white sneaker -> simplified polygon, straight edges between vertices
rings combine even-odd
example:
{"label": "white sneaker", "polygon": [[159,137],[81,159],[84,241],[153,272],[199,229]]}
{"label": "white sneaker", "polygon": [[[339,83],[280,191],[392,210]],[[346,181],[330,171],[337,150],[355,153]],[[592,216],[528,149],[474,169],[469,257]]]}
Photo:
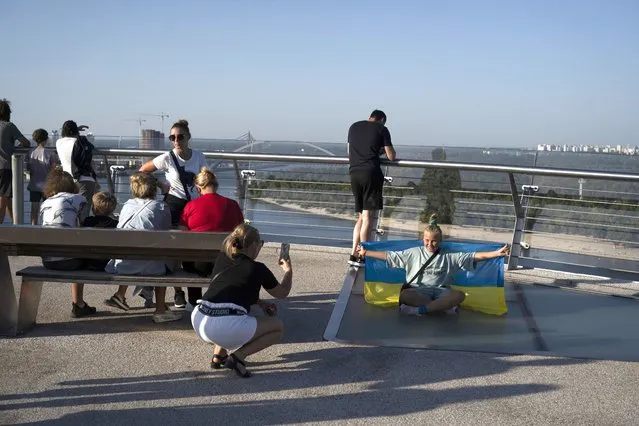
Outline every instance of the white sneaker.
{"label": "white sneaker", "polygon": [[161,323],[177,321],[182,318],[182,312],[167,310],[161,313],[157,313],[153,314],[152,319],[154,323]]}
{"label": "white sneaker", "polygon": [[401,304],[399,310],[401,314],[412,316],[418,316],[420,315],[418,307],[415,307],[404,304]]}

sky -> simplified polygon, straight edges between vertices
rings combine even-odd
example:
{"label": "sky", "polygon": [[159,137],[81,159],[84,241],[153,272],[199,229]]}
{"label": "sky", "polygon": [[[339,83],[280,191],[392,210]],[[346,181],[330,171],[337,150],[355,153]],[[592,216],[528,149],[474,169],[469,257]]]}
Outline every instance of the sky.
{"label": "sky", "polygon": [[12,120],[26,135],[39,127],[56,130],[67,118],[89,126],[95,135],[137,135],[141,116],[144,128],[161,128],[160,117],[139,115],[166,113],[165,132],[173,121],[182,118],[189,120],[193,138],[235,138],[250,130],[256,139],[345,142],[349,124],[367,117],[374,108],[385,110],[394,143],[453,146],[532,147],[540,143],[639,145],[639,0],[418,0],[376,1],[230,0],[173,2],[104,0],[4,0],[0,20],[3,59],[0,68],[0,97],[12,101]]}

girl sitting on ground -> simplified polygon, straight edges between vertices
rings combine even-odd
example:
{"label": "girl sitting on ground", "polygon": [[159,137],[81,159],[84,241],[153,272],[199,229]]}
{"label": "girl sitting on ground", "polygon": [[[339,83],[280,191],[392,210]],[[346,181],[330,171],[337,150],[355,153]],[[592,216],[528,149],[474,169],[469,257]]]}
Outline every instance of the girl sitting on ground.
{"label": "girl sitting on ground", "polygon": [[[67,228],[80,227],[79,217],[87,202],[85,198],[78,194],[78,188],[72,176],[64,171],[60,167],[56,167],[49,173],[43,188],[43,194],[45,198],[40,207],[40,223],[44,226]],[[72,271],[82,269],[86,266],[83,259],[52,257],[43,257],[42,260],[44,268],[61,271]],[[96,308],[88,305],[83,299],[83,284],[72,283],[72,317],[77,318],[96,313]]]}
{"label": "girl sitting on ground", "polygon": [[[168,207],[164,202],[156,200],[158,181],[156,177],[149,173],[136,172],[130,176],[130,186],[132,197],[123,206],[119,216],[117,229],[154,230],[171,230],[171,214]],[[116,259],[110,261],[105,268],[105,272],[126,275],[164,275],[173,270],[173,265],[163,261],[143,260]],[[156,305],[152,320],[156,323],[175,321],[181,319],[181,313],[169,310],[165,303],[166,287],[155,287]],[[116,306],[124,310],[130,309],[124,297],[128,286],[119,286],[118,290],[109,301],[111,306]]]}
{"label": "girl sitting on ground", "polygon": [[[289,259],[280,260],[279,264],[285,272],[281,284],[265,264],[255,261],[263,245],[258,229],[246,224],[239,224],[224,241],[222,252],[218,255],[212,273],[213,278],[210,286],[192,313],[191,319],[194,330],[203,341],[215,345],[211,368],[219,368],[223,365],[235,371],[240,377],[250,377],[250,373],[246,368],[245,361],[246,357],[279,342],[283,333],[283,323],[273,316],[274,305],[259,301],[260,289],[264,288],[274,298],[284,298],[288,296],[292,283],[292,267]],[[268,316],[260,317],[248,315],[251,306],[257,302]],[[232,352],[227,358],[226,351]]]}
{"label": "girl sitting on ground", "polygon": [[[469,271],[474,269],[475,263],[498,257],[506,257],[510,251],[507,244],[498,250],[490,252],[459,252],[455,253],[442,251],[438,248],[442,240],[442,232],[437,223],[437,214],[432,214],[423,234],[423,247],[416,247],[401,251],[371,251],[360,245],[357,250],[360,256],[384,260],[389,268],[402,268],[406,270],[406,276],[410,279],[419,273],[414,281],[402,287],[399,298],[400,312],[409,315],[422,315],[446,312],[456,313],[458,305],[462,303],[465,298],[465,293],[450,288],[456,273],[460,270]],[[420,274],[420,269],[432,256],[436,256]]]}

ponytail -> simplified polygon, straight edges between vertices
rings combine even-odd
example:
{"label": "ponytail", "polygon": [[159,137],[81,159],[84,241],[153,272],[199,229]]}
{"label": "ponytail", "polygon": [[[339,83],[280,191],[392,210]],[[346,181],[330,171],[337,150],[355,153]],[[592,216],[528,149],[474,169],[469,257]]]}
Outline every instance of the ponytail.
{"label": "ponytail", "polygon": [[438,225],[438,213],[434,213],[430,215],[428,223],[424,229],[424,233],[428,232],[430,233],[434,233],[438,235],[440,242],[442,239],[442,231],[440,227]]}
{"label": "ponytail", "polygon": [[225,239],[223,243],[223,250],[228,258],[233,258],[239,254],[246,253],[247,248],[260,241],[260,235],[257,229],[247,224],[243,223],[235,228]]}

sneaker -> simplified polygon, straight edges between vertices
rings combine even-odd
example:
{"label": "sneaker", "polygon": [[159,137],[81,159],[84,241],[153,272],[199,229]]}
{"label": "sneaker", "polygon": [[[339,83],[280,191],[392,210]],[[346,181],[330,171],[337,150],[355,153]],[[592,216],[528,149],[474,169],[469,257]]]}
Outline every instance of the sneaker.
{"label": "sneaker", "polygon": [[180,290],[181,291],[175,291],[174,302],[174,307],[179,308],[184,308],[186,307],[186,303],[185,292]]}
{"label": "sneaker", "polygon": [[182,313],[180,312],[167,310],[161,313],[153,313],[152,319],[154,323],[163,323],[177,321],[182,318]]}
{"label": "sneaker", "polygon": [[419,312],[419,308],[417,307],[410,306],[405,304],[401,304],[399,308],[400,313],[404,315],[413,316],[417,316],[421,315]]}
{"label": "sneaker", "polygon": [[364,267],[365,265],[365,259],[358,256],[352,255],[350,255],[348,263],[351,266],[358,267]]}
{"label": "sneaker", "polygon": [[153,300],[154,294],[154,292],[153,287],[145,287],[139,292],[139,296],[143,298],[145,300],[144,305],[145,308],[151,308],[155,307],[155,304]]}
{"label": "sneaker", "polygon": [[116,293],[110,299],[106,300],[105,301],[105,305],[121,309],[127,312],[130,308],[126,301],[126,299],[121,297],[120,295]]}
{"label": "sneaker", "polygon": [[449,315],[457,315],[459,312],[459,307],[457,306],[455,306],[445,311],[446,314]]}
{"label": "sneaker", "polygon": [[96,309],[97,308],[89,306],[85,301],[84,307],[80,307],[78,304],[72,303],[72,310],[71,317],[74,318],[78,318],[94,314],[96,313]]}

